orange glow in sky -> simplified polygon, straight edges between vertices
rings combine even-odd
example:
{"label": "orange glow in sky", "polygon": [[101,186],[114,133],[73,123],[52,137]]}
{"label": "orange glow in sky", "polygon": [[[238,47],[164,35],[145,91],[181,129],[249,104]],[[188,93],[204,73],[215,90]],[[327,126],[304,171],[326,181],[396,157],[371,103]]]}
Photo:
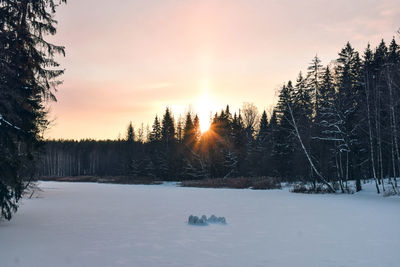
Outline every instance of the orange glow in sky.
{"label": "orange glow in sky", "polygon": [[380,1],[364,0],[351,1],[345,0],[298,0],[234,0],[184,0],[145,0],[121,1],[89,0],[72,0],[59,8],[56,17],[58,21],[58,34],[47,40],[66,47],[66,57],[58,60],[66,71],[63,77],[64,82],[56,95],[59,101],[50,105],[50,119],[54,120],[54,125],[47,133],[48,138],[74,138],[115,139],[119,134],[124,135],[126,127],[131,120],[136,128],[142,123],[152,125],[155,115],[162,116],[167,106],[171,108],[176,119],[190,110],[199,115],[202,132],[208,129],[210,113],[215,113],[229,104],[232,111],[237,111],[244,102],[253,102],[259,110],[268,109],[276,102],[276,90],[282,83],[295,78],[300,70],[306,71],[309,62],[317,53],[325,65],[336,58],[339,50],[349,40],[358,51],[364,49],[369,41],[373,47],[383,38],[389,42],[399,26],[400,8],[397,0],[384,0]]}
{"label": "orange glow in sky", "polygon": [[201,95],[197,96],[197,98],[196,103],[194,107],[194,112],[199,115],[200,125],[200,129],[202,133],[203,133],[209,129],[211,122],[212,112],[219,109],[218,108],[218,107],[215,103],[212,97],[211,92],[211,86],[207,80],[203,80],[202,83],[202,91]]}

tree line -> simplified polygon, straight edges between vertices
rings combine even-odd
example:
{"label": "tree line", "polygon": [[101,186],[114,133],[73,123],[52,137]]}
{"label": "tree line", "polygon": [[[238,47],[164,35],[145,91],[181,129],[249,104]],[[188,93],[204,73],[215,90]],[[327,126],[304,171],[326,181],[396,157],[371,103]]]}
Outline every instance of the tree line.
{"label": "tree line", "polygon": [[167,107],[162,118],[155,117],[152,127],[145,139],[142,126],[137,137],[131,123],[128,127],[126,137],[122,140],[96,141],[92,140],[74,141],[63,140],[47,141],[41,162],[38,167],[41,176],[96,175],[125,175],[133,178],[148,177],[153,179],[172,180],[201,179],[206,178],[271,176],[280,178],[284,181],[309,181],[314,189],[321,184],[329,191],[349,191],[348,181],[356,180],[356,189],[361,190],[361,180],[374,177],[377,193],[387,190],[382,180],[388,178],[390,189],[397,193],[397,177],[400,172],[399,129],[400,111],[400,54],[399,47],[394,38],[388,45],[383,41],[375,48],[368,46],[361,54],[348,43],[340,50],[337,59],[324,67],[317,55],[312,59],[305,73],[300,72],[296,80],[287,82],[280,87],[278,103],[269,115],[265,110],[260,115],[253,104],[246,103],[239,112],[231,113],[229,106],[212,116],[210,130],[201,134],[198,115],[188,113],[183,120],[175,120]]}

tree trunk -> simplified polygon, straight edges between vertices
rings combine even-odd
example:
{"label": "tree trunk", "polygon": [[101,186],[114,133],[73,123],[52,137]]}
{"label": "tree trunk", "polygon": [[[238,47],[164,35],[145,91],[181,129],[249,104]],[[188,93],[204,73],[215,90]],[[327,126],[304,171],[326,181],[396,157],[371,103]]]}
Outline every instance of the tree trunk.
{"label": "tree trunk", "polygon": [[378,194],[380,194],[380,191],[377,179],[376,171],[375,166],[375,159],[373,141],[372,133],[371,116],[370,112],[369,93],[369,83],[368,70],[367,70],[364,89],[365,89],[366,96],[367,112],[368,128],[369,136],[370,150],[370,154],[372,169],[373,176],[375,183],[376,189]]}
{"label": "tree trunk", "polygon": [[316,174],[317,176],[323,184],[327,186],[329,191],[332,193],[336,193],[334,189],[327,181],[317,169],[314,164],[303,142],[298,129],[293,113],[292,109],[289,103],[287,103],[287,104],[289,111],[291,117],[292,125],[296,133],[297,137],[304,152],[309,162],[311,167]]}
{"label": "tree trunk", "polygon": [[[397,136],[398,136],[397,132],[396,115],[394,108],[393,97],[392,79],[390,73],[389,67],[387,65],[386,71],[388,87],[389,91],[390,107],[390,111],[392,119],[391,121],[392,127],[392,133],[395,149],[397,160],[398,165],[398,169],[400,169],[400,157],[398,141]],[[397,187],[397,182],[396,175],[394,175],[395,186]]]}

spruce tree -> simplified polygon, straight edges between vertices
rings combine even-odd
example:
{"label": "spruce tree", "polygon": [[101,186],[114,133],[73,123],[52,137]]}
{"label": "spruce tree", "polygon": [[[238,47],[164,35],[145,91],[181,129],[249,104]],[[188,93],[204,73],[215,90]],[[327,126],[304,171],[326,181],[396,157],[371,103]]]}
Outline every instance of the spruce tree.
{"label": "spruce tree", "polygon": [[182,116],[179,116],[177,123],[176,132],[176,138],[178,142],[179,142],[183,141],[184,135],[184,128],[183,123]]}
{"label": "spruce tree", "polygon": [[195,142],[198,142],[199,141],[201,137],[200,122],[199,118],[196,113],[194,120],[193,118],[193,124],[194,138]]}
{"label": "spruce tree", "polygon": [[337,171],[335,171],[334,166],[336,166],[336,157],[335,142],[325,139],[328,135],[329,131],[333,130],[332,126],[335,120],[332,115],[335,113],[334,99],[335,97],[335,90],[334,83],[330,67],[328,66],[324,68],[322,77],[321,78],[320,95],[321,99],[320,104],[320,112],[318,117],[315,121],[315,129],[316,129],[313,133],[313,137],[317,142],[320,146],[317,152],[319,159],[319,166],[321,170],[326,176],[331,178],[331,180],[340,180],[341,178]]}
{"label": "spruce tree", "polygon": [[183,137],[184,142],[186,145],[190,145],[193,144],[195,138],[194,135],[194,127],[190,112],[188,112],[186,116],[185,127],[184,126]]}
{"label": "spruce tree", "polygon": [[[295,86],[293,106],[293,114],[296,120],[297,125],[299,133],[307,150],[311,153],[315,151],[314,150],[311,143],[312,139],[311,138],[313,127],[312,120],[313,122],[313,108],[317,105],[313,105],[312,96],[312,92],[317,91],[319,96],[319,81],[318,84],[318,89],[313,89],[307,88],[305,79],[303,77],[301,72],[300,72]],[[307,178],[311,180],[315,181],[315,177],[312,176],[310,172],[310,168],[306,157],[300,146],[297,145],[294,156],[297,159],[294,161],[295,169],[295,175],[301,177],[302,179]],[[318,97],[318,102],[320,101]]]}
{"label": "spruce tree", "polygon": [[261,116],[261,117],[258,129],[258,133],[256,137],[255,144],[252,155],[249,155],[250,161],[253,165],[254,173],[260,176],[266,176],[267,172],[268,160],[270,152],[270,147],[268,146],[269,142],[269,128],[267,116],[265,109]]}
{"label": "spruce tree", "polygon": [[258,140],[263,141],[267,138],[268,130],[268,121],[266,111],[264,110],[261,116],[257,138]]}
{"label": "spruce tree", "polygon": [[56,6],[67,1],[39,0],[0,0],[0,7],[0,203],[1,211],[0,218],[11,219],[12,215],[17,209],[18,202],[27,184],[34,174],[33,168],[37,150],[40,144],[41,133],[49,125],[43,103],[47,100],[55,100],[54,91],[61,82],[57,78],[64,73],[54,59],[55,54],[64,54],[64,47],[51,44],[43,40],[46,35],[54,35],[56,32],[54,16]]}
{"label": "spruce tree", "polygon": [[271,166],[268,170],[268,175],[275,176],[273,177],[278,177],[279,175],[276,167],[278,162],[278,158],[277,141],[279,137],[280,131],[279,133],[279,128],[276,108],[274,108],[269,122],[268,129],[268,141],[269,153],[268,162]]}
{"label": "spruce tree", "polygon": [[307,86],[312,93],[314,106],[313,111],[314,109],[315,117],[318,117],[320,106],[320,79],[323,65],[321,64],[321,60],[319,59],[317,55],[313,58],[313,59],[308,68],[308,73],[307,78],[308,82],[308,86]]}
{"label": "spruce tree", "polygon": [[359,55],[348,42],[345,47],[340,51],[337,65],[335,69],[336,77],[336,94],[330,106],[330,122],[326,124],[327,128],[323,131],[327,133],[326,140],[330,140],[335,143],[336,148],[338,155],[338,166],[340,175],[346,182],[346,189],[348,180],[354,177],[360,177],[355,173],[360,171],[358,161],[360,158],[358,153],[362,151],[359,149],[360,141],[359,143],[360,120],[358,116],[359,107],[357,99],[360,99],[361,89],[360,75],[361,71],[361,64]]}
{"label": "spruce tree", "polygon": [[127,128],[126,141],[130,143],[133,143],[135,139],[135,134],[134,129],[132,123],[133,122],[130,122]]}
{"label": "spruce tree", "polygon": [[388,57],[388,63],[391,64],[395,65],[399,63],[400,61],[400,50],[399,46],[396,42],[394,38],[393,38],[389,46]]}
{"label": "spruce tree", "polygon": [[295,178],[293,176],[294,172],[293,168],[287,168],[288,165],[293,166],[294,158],[294,152],[296,148],[293,132],[292,126],[290,122],[290,113],[288,109],[288,103],[293,106],[294,98],[294,89],[291,81],[289,81],[286,86],[285,84],[280,91],[278,103],[276,109],[278,120],[278,127],[275,142],[274,160],[275,164],[274,168],[278,176],[284,178],[288,180],[292,180]]}
{"label": "spruce tree", "polygon": [[166,108],[165,114],[164,114],[161,127],[161,138],[164,143],[168,145],[167,146],[174,141],[175,141],[175,130],[174,121],[173,119],[169,108]]}
{"label": "spruce tree", "polygon": [[134,152],[135,154],[134,148],[135,134],[132,122],[130,122],[127,128],[125,143],[126,141],[124,155],[125,155],[123,168],[124,168],[123,172],[126,173],[131,176],[137,176],[138,172],[138,161],[134,160]]}
{"label": "spruce tree", "polygon": [[162,136],[162,132],[161,125],[157,116],[157,114],[154,120],[154,121],[154,122],[152,126],[152,130],[149,135],[149,139],[152,143],[153,142],[161,141]]}

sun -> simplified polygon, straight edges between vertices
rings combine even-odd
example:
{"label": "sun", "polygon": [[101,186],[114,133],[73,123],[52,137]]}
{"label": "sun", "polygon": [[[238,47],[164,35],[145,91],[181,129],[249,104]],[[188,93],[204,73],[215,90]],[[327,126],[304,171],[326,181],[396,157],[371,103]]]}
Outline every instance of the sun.
{"label": "sun", "polygon": [[200,125],[200,129],[201,133],[203,133],[209,130],[210,126],[209,118],[207,114],[199,114]]}
{"label": "sun", "polygon": [[203,133],[209,130],[211,122],[210,120],[212,108],[212,103],[210,99],[207,94],[203,94],[197,101],[197,102],[195,106],[195,111],[197,114],[199,118],[200,125],[200,129],[201,133]]}
{"label": "sun", "polygon": [[193,111],[197,114],[199,118],[200,130],[202,134],[208,131],[210,128],[212,120],[212,113],[218,109],[218,105],[214,101],[215,97],[212,93],[212,87],[209,80],[205,78],[201,81],[199,89],[200,94],[197,96],[197,100],[194,104],[194,109]]}

